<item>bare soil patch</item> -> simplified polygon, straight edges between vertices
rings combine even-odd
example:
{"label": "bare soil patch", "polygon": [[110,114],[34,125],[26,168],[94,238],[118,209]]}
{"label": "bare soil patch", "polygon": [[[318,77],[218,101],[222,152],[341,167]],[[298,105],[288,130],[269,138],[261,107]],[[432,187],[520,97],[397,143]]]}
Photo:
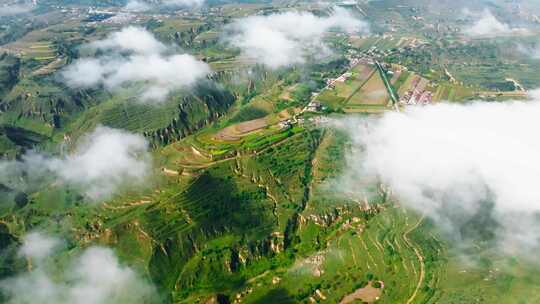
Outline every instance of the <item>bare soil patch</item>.
{"label": "bare soil patch", "polygon": [[375,302],[379,299],[382,294],[382,288],[377,288],[373,287],[373,282],[369,282],[367,286],[356,290],[356,291],[344,297],[340,302],[340,304],[346,304],[355,302],[357,300],[364,302],[371,303]]}
{"label": "bare soil patch", "polygon": [[223,129],[218,132],[215,137],[216,140],[229,141],[235,141],[241,139],[245,134],[268,126],[267,119],[265,118],[257,119],[236,124]]}

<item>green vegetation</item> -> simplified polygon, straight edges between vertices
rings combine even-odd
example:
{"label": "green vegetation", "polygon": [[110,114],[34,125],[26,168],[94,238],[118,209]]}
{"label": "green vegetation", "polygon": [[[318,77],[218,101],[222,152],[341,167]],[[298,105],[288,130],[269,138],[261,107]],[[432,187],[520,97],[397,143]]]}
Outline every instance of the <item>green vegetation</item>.
{"label": "green vegetation", "polygon": [[[489,244],[490,226],[480,219],[467,224],[462,231],[482,240],[470,247],[465,261],[460,248],[428,218],[407,209],[375,177],[355,179],[355,193],[344,193],[342,176],[349,165],[350,138],[344,133],[324,127],[324,116],[369,115],[395,110],[389,104],[392,92],[398,98],[421,80],[435,101],[461,102],[476,99],[499,100],[525,96],[509,78],[530,89],[539,85],[539,61],[517,52],[514,41],[530,47],[533,37],[464,40],[455,27],[464,23],[452,14],[444,18],[445,5],[425,0],[407,1],[402,5],[393,0],[361,1],[353,6],[342,4],[351,12],[372,21],[372,35],[360,36],[330,33],[324,38],[334,50],[331,58],[275,70],[266,68],[220,41],[225,26],[240,16],[308,9],[319,15],[329,14],[327,9],[296,1],[211,1],[210,9],[177,11],[167,8],[138,14],[130,23],[145,27],[167,45],[181,49],[208,63],[215,73],[192,88],[175,91],[159,106],[140,102],[136,84],[112,92],[102,88],[72,89],[59,80],[58,71],[79,58],[96,51],[79,46],[103,37],[123,26],[115,23],[82,21],[86,16],[63,19],[52,5],[71,4],[70,9],[78,10],[82,2],[49,0],[41,2],[35,21],[25,17],[0,19],[0,159],[18,160],[31,149],[54,154],[72,149],[78,138],[101,124],[143,135],[149,141],[154,164],[148,184],[135,189],[127,187],[101,204],[90,204],[77,188],[56,182],[50,176],[20,192],[0,183],[0,280],[31,268],[31,264],[17,254],[24,233],[37,229],[66,237],[66,247],[54,260],[59,266],[84,247],[99,245],[112,247],[119,258],[157,286],[164,303],[227,303],[336,303],[366,287],[376,288],[377,303],[442,304],[475,303],[539,303],[540,271],[536,263],[497,254]],[[126,1],[89,0],[83,3],[115,10]],[[318,100],[323,107],[311,112],[307,105]],[[346,78],[327,86],[327,80],[346,74]],[[349,66],[349,59],[363,59],[359,65]],[[390,71],[401,72],[393,78]]]}

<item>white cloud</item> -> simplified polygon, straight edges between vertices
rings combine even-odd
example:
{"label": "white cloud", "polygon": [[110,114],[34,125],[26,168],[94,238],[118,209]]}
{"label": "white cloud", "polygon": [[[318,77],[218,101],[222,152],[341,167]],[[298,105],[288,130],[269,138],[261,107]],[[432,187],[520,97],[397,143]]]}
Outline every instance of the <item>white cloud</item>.
{"label": "white cloud", "polygon": [[[133,27],[129,27],[112,34],[108,38],[91,43],[88,47],[110,51],[108,55],[97,58],[84,58],[67,67],[62,73],[65,82],[72,87],[81,87],[85,88],[103,85],[109,90],[115,90],[121,87],[137,84],[143,101],[163,101],[172,91],[193,86],[198,81],[203,78],[211,72],[210,67],[205,63],[188,54],[180,54],[166,55],[165,53],[170,51],[166,46],[154,38],[152,34],[143,29]],[[129,52],[127,56],[121,52]]]}
{"label": "white cloud", "polygon": [[125,10],[135,12],[141,12],[146,11],[151,9],[151,5],[148,3],[144,1],[136,0],[129,0],[124,8]]}
{"label": "white cloud", "polygon": [[309,56],[317,56],[323,54],[328,54],[328,50],[322,41],[324,33],[332,29],[339,29],[349,32],[361,32],[366,31],[368,27],[366,23],[353,17],[349,12],[341,8],[336,8],[332,15],[325,17],[319,17],[307,12],[289,12],[264,16],[252,16],[240,19],[228,26],[225,40],[232,45],[241,49],[245,56],[255,59],[259,62],[271,68],[275,68],[304,63]]}
{"label": "white cloud", "polygon": [[143,55],[154,54],[158,54],[164,52],[166,49],[165,45],[160,42],[149,32],[142,28],[136,27],[126,27],[120,31],[112,33],[105,39],[93,42],[89,45],[91,48],[108,50],[131,51],[135,53]]}
{"label": "white cloud", "polygon": [[134,271],[121,265],[114,254],[110,249],[99,247],[91,247],[85,251],[79,259],[72,265],[72,277],[70,281],[77,282],[72,286],[70,286],[68,294],[70,300],[65,303],[95,304],[106,303],[143,303],[155,297],[155,291],[153,287],[138,277]]}
{"label": "white cloud", "polygon": [[164,0],[161,2],[165,5],[173,6],[188,7],[197,7],[202,5],[203,3],[204,5],[205,0]]}
{"label": "white cloud", "polygon": [[75,152],[60,159],[49,160],[48,167],[67,183],[80,185],[84,189],[86,196],[96,200],[108,197],[120,186],[127,183],[141,184],[151,169],[150,158],[147,141],[140,135],[133,134],[125,131],[99,126],[91,133],[83,137],[78,144]]}
{"label": "white cloud", "polygon": [[23,240],[23,244],[20,249],[20,254],[28,258],[40,260],[47,257],[51,255],[55,249],[61,245],[61,241],[57,239],[44,234],[40,232],[32,232],[25,235]]}
{"label": "white cloud", "polygon": [[20,14],[27,13],[33,10],[34,6],[27,4],[3,4],[5,5],[0,5],[0,17],[7,16],[17,15]]}
{"label": "white cloud", "polygon": [[168,0],[156,1],[152,2],[143,0],[129,0],[127,4],[124,8],[125,10],[137,12],[147,11],[155,7],[168,7],[189,8],[196,8],[202,6],[206,0]]}
{"label": "white cloud", "polygon": [[[28,304],[37,302],[45,304],[98,304],[147,303],[157,300],[155,288],[136,274],[133,270],[120,264],[113,251],[103,247],[90,247],[60,270],[52,268],[42,260],[35,261],[35,270],[9,278],[0,282],[0,289],[6,297],[6,304]],[[41,244],[50,242],[61,243],[61,241],[39,233],[30,238],[26,237],[23,247],[35,247],[35,242]],[[52,257],[52,252],[47,255],[42,257]]]}
{"label": "white cloud", "polygon": [[76,63],[70,66],[63,72],[63,76],[68,84],[73,87],[91,87],[103,82],[106,72],[110,70],[107,66],[103,64],[100,60],[92,58],[82,58],[84,59],[79,59]]}
{"label": "white cloud", "polygon": [[522,44],[517,44],[517,51],[525,55],[534,59],[540,59],[540,46],[537,45],[533,46],[526,46]]}
{"label": "white cloud", "polygon": [[[350,159],[352,173],[347,176],[377,176],[390,187],[402,203],[432,217],[442,223],[448,220],[448,210],[456,210],[472,217],[484,202],[493,202],[493,217],[502,227],[500,231],[494,231],[508,250],[512,250],[539,247],[540,225],[533,217],[540,212],[540,193],[536,184],[540,178],[540,138],[537,133],[540,128],[540,101],[527,102],[485,103],[478,102],[468,105],[442,104],[419,108],[411,108],[402,113],[388,113],[379,119],[365,120],[354,119],[337,122],[341,127],[350,133],[356,148]],[[529,225],[521,227],[514,219],[519,218]],[[354,181],[345,184],[352,185],[347,191],[354,191]]]}
{"label": "white cloud", "polygon": [[[72,153],[62,157],[51,157],[35,152],[24,154],[21,161],[10,161],[0,162],[0,166],[3,170],[0,176],[3,183],[17,189],[24,188],[32,184],[37,184],[41,181],[51,178],[64,183],[79,187],[82,192],[90,199],[96,201],[108,198],[124,185],[139,185],[143,183],[151,170],[151,157],[148,151],[148,144],[144,137],[124,131],[100,126],[92,132],[82,137]],[[27,185],[19,185],[21,179],[26,180]]]}
{"label": "white cloud", "polygon": [[509,25],[498,20],[489,10],[485,10],[480,17],[474,24],[467,28],[463,29],[463,33],[468,36],[475,37],[493,37],[501,35],[505,35],[515,33],[523,33],[528,31],[522,28],[513,28]]}

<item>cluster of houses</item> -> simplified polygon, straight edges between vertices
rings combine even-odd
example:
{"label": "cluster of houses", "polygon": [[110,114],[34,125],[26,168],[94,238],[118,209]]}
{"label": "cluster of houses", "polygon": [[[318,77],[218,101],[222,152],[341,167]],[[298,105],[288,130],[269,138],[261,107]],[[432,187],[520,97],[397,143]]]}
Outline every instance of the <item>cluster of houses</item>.
{"label": "cluster of houses", "polygon": [[349,61],[349,67],[352,68],[359,64],[370,65],[374,65],[376,61],[374,57],[369,55],[363,54],[354,54],[353,56],[349,56],[347,57]]}
{"label": "cluster of houses", "polygon": [[399,102],[402,104],[409,105],[424,105],[432,103],[433,99],[433,93],[429,91],[423,90],[416,88],[413,89],[408,91],[404,94],[401,97]]}
{"label": "cluster of houses", "polygon": [[[303,117],[299,117],[295,115],[293,118],[281,121],[279,123],[280,130],[286,130],[291,129],[294,125],[298,124],[302,125],[308,122],[317,125],[321,124],[325,124],[329,122],[328,118],[324,116],[315,116],[307,118],[307,119]],[[324,109],[324,108],[319,101],[311,101],[302,112],[319,112]]]}
{"label": "cluster of houses", "polygon": [[[369,56],[361,56],[355,55],[357,56],[348,56],[349,64],[349,69],[351,69],[359,64],[370,65],[376,64],[375,63],[375,61]],[[334,79],[327,79],[326,82],[328,88],[334,88],[336,83],[342,83],[349,79],[353,74],[350,72],[345,72],[345,73]]]}
{"label": "cluster of houses", "polygon": [[318,112],[322,110],[322,106],[320,102],[315,100],[313,100],[305,107],[304,111],[307,112]]}
{"label": "cluster of houses", "polygon": [[336,83],[340,82],[342,83],[344,82],[352,76],[352,73],[350,72],[346,72],[337,78],[333,79],[327,79],[326,83],[328,88],[329,87],[331,88],[335,87]]}

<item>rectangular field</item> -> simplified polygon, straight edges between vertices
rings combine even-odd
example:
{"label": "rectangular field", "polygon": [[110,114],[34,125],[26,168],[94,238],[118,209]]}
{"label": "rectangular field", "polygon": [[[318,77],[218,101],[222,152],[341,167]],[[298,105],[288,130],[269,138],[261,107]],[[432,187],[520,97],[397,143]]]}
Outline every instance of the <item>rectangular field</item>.
{"label": "rectangular field", "polygon": [[350,98],[369,78],[373,74],[375,70],[374,68],[366,65],[358,65],[351,70],[353,76],[349,79],[343,82],[336,82],[335,86],[336,90],[336,94],[338,97],[342,97],[346,99]]}
{"label": "rectangular field", "polygon": [[361,105],[386,105],[389,100],[389,95],[384,83],[380,77],[379,73],[374,73],[366,83],[361,87],[359,91],[354,94],[349,100],[347,104],[348,106]]}

